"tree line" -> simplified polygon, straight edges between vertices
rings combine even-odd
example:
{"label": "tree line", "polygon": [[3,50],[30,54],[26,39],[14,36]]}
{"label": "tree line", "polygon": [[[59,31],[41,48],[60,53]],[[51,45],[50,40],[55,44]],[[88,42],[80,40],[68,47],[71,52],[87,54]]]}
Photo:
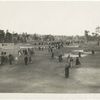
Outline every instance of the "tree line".
{"label": "tree line", "polygon": [[[31,40],[35,40],[39,41],[37,40],[42,41],[55,41],[56,40],[54,36],[52,35],[41,35],[43,36],[36,34],[38,33],[30,34],[26,33],[28,32],[24,32],[21,34],[16,33],[18,32],[9,32],[8,30],[4,31],[5,30],[0,30],[0,43],[25,43]],[[96,40],[100,41],[100,34],[99,36],[100,31],[100,27],[98,27],[100,26],[96,27],[95,32],[92,32],[90,35],[90,31],[86,30],[84,32],[84,36],[82,37],[86,37],[84,38],[88,41],[86,42],[91,41],[96,41],[94,40],[98,41]]]}
{"label": "tree line", "polygon": [[32,40],[37,40],[50,41],[54,41],[55,39],[53,35],[45,35],[41,37],[41,36],[35,33],[33,34],[29,34],[26,32],[21,33],[23,34],[19,34],[15,32],[9,32],[8,30],[4,31],[5,30],[0,30],[0,43],[25,43],[29,40],[31,39]]}
{"label": "tree line", "polygon": [[86,37],[87,42],[90,41],[100,41],[100,34],[99,36],[100,32],[100,27],[99,26],[95,28],[95,32],[90,32],[89,30],[85,30],[84,33],[85,39]]}

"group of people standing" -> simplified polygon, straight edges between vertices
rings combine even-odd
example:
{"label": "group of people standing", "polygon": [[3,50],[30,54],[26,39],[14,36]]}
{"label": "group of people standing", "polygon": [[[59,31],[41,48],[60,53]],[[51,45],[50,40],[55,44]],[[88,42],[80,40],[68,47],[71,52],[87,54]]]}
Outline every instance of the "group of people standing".
{"label": "group of people standing", "polygon": [[[75,59],[69,55],[68,56],[66,60],[65,71],[65,77],[68,78],[69,76],[69,68],[72,68],[74,64],[73,64],[75,61],[75,65],[80,65],[81,63],[79,58],[81,58],[81,52],[79,52],[78,57],[75,58]],[[56,50],[61,48],[57,47],[53,46],[48,46],[50,47],[48,48],[51,55],[51,58],[54,59],[55,55],[54,51],[56,48]],[[63,54],[59,52],[58,57],[58,61],[61,62],[63,61]],[[57,44],[56,46],[57,46],[57,45],[62,47],[64,46],[60,45]]]}
{"label": "group of people standing", "polygon": [[[65,77],[68,78],[69,76],[69,68],[73,67],[73,58],[69,56],[68,55],[67,62],[67,63],[65,67]],[[79,59],[80,58],[81,58],[81,52],[79,52],[78,55],[79,57],[76,57],[76,61],[75,65],[80,65],[81,63]],[[94,55],[95,53],[95,51],[93,50],[91,50],[91,54]]]}
{"label": "group of people standing", "polygon": [[[26,66],[28,63],[32,63],[32,55],[34,54],[34,50],[30,48],[26,48],[28,49],[19,50],[18,52],[18,56],[14,56],[14,55],[10,53],[8,54],[7,52],[3,52],[2,50],[0,57],[0,65],[8,64],[8,62],[11,66],[12,65],[14,61],[14,63],[18,63],[19,60],[21,60],[22,62],[22,59],[25,64]],[[21,58],[21,59],[20,59],[20,58]]]}
{"label": "group of people standing", "polygon": [[[21,51],[21,48],[18,52],[18,57],[22,57],[25,65],[28,65],[28,63],[32,63],[32,57],[34,53],[34,52],[33,48],[26,48],[22,49]],[[7,53],[5,52],[1,52],[1,54],[0,61],[1,65],[5,65],[4,64],[9,62],[9,63],[11,66],[14,59],[14,56],[11,54],[7,55]],[[69,76],[69,69],[74,66],[73,65],[74,60],[71,56],[70,58],[70,54],[67,58],[65,68],[65,77],[68,78]],[[63,43],[55,43],[57,44],[50,45],[48,46],[48,50],[51,55],[51,57],[53,60],[55,56],[54,49],[61,49],[59,48],[63,47]],[[81,52],[79,52],[78,55],[79,56],[75,58],[75,65],[80,65],[81,64],[80,60],[81,56]],[[58,61],[61,62],[63,61],[63,55],[59,53],[58,57]],[[94,50],[90,51],[93,53],[91,54],[95,54],[95,51]],[[41,49],[39,46],[39,50],[44,50],[42,49],[44,48]]]}
{"label": "group of people standing", "polygon": [[34,52],[33,48],[29,48],[21,50],[18,51],[19,57],[22,57],[26,66],[28,63],[32,63],[32,57],[34,53]]}
{"label": "group of people standing", "polygon": [[[65,66],[65,78],[68,78],[69,76],[69,69],[73,67],[73,64],[74,60],[71,56],[70,58],[70,54],[67,58],[67,62]],[[80,54],[78,58],[77,56],[76,59],[75,64],[76,66],[81,64],[79,58],[80,58]]]}
{"label": "group of people standing", "polygon": [[12,54],[8,54],[8,56],[6,52],[1,52],[0,62],[1,60],[0,64],[3,65],[7,63],[9,63],[11,65],[14,59],[14,58]]}

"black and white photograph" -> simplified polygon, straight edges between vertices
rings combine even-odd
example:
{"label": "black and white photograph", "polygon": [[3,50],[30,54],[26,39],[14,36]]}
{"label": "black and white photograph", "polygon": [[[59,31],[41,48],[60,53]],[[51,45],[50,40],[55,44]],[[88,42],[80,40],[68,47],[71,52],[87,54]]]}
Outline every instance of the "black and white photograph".
{"label": "black and white photograph", "polygon": [[69,94],[75,93],[73,94],[90,93],[100,93],[100,1],[43,1],[0,1],[0,93],[47,93],[52,94],[50,93],[57,94],[57,93],[64,94]]}

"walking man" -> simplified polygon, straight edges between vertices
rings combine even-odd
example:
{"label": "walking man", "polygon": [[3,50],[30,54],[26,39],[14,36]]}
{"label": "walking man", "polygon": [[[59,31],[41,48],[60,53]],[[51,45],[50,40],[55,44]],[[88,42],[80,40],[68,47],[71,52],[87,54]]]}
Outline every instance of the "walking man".
{"label": "walking man", "polygon": [[91,51],[94,56],[95,52],[95,51],[93,50]]}
{"label": "walking man", "polygon": [[13,57],[10,53],[9,56],[9,64],[12,65]]}
{"label": "walking man", "polygon": [[29,64],[28,63],[28,56],[26,54],[24,58],[25,65]]}
{"label": "walking man", "polygon": [[76,57],[76,65],[80,65],[81,64],[79,59],[80,58]]}
{"label": "walking man", "polygon": [[79,52],[79,57],[81,57],[81,52]]}
{"label": "walking man", "polygon": [[70,64],[66,64],[65,71],[65,78],[68,78],[69,76],[69,72]]}
{"label": "walking man", "polygon": [[4,63],[4,54],[5,53],[1,52],[1,65],[5,64]]}
{"label": "walking man", "polygon": [[59,62],[62,62],[63,58],[62,60],[62,54],[60,54],[59,57]]}
{"label": "walking man", "polygon": [[51,55],[52,59],[54,59],[54,52],[52,52]]}

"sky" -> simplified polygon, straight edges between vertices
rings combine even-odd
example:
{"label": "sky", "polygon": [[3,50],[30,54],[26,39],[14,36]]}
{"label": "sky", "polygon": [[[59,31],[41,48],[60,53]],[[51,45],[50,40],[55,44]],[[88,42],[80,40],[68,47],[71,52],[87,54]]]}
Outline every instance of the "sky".
{"label": "sky", "polygon": [[5,30],[7,29],[12,32],[17,32],[19,33],[26,32],[30,34],[38,33],[39,34],[43,34],[62,35],[68,35],[66,36],[73,35],[84,35],[84,30],[88,30],[92,32],[94,32],[96,27],[99,26],[100,26],[100,1],[36,1],[7,1],[0,1],[0,29],[4,29]]}

